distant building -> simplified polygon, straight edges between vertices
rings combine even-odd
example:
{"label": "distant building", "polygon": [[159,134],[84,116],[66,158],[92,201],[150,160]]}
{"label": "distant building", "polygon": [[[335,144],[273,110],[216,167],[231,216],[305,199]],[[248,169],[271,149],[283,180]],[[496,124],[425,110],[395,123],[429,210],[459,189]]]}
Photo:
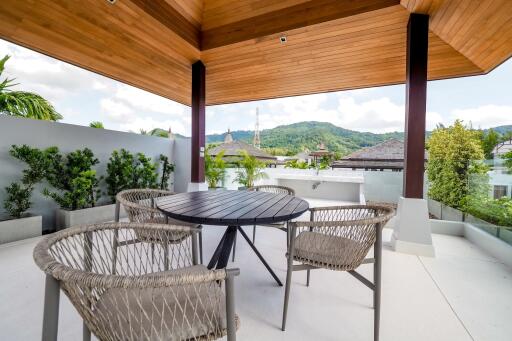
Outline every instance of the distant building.
{"label": "distant building", "polygon": [[501,158],[501,156],[512,150],[512,139],[510,139],[510,140],[499,143],[493,150],[492,153],[495,159],[497,158]]}
{"label": "distant building", "polygon": [[316,163],[322,160],[323,157],[329,157],[333,154],[332,153],[328,151],[324,144],[325,143],[320,143],[317,150],[309,153],[309,156],[314,159],[312,160]]}
{"label": "distant building", "polygon": [[[360,169],[377,171],[390,170],[398,172],[402,171],[404,167],[404,142],[396,139],[391,139],[374,146],[361,149],[339,160],[333,162],[331,166],[334,168],[347,168],[355,170]],[[425,162],[427,159],[427,153],[425,150]]]}
{"label": "distant building", "polygon": [[248,152],[252,156],[261,161],[263,161],[273,165],[275,165],[277,158],[274,156],[249,144],[242,141],[238,141],[234,140],[229,129],[223,143],[209,150],[209,154],[213,156],[217,155],[222,151],[224,151],[224,159],[227,161],[234,161],[240,158],[240,151],[244,150]]}

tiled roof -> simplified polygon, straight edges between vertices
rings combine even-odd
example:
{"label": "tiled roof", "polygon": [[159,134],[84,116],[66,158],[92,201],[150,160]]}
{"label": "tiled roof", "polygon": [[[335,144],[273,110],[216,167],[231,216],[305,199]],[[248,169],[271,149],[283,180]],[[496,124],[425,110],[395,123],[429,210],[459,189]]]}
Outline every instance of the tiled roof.
{"label": "tiled roof", "polygon": [[[333,162],[332,167],[345,168],[363,168],[386,169],[403,169],[404,153],[404,142],[397,139],[391,139],[371,147],[367,147],[354,152],[344,157],[343,159]],[[425,161],[428,157],[427,153],[425,150]]]}
{"label": "tiled roof", "polygon": [[269,160],[276,160],[276,157],[265,152],[249,144],[242,141],[233,141],[231,142],[223,143],[213,148],[209,151],[210,155],[216,155],[224,150],[224,157],[239,157],[239,153],[241,150],[245,150],[251,155],[259,159],[268,161]]}

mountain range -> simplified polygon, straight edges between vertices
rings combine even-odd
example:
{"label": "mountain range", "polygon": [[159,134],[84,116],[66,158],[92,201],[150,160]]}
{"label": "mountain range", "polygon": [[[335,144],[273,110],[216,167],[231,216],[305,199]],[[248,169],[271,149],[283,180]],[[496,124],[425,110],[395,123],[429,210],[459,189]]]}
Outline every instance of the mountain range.
{"label": "mountain range", "polygon": [[[344,155],[361,148],[378,144],[391,138],[404,139],[404,132],[395,132],[378,134],[367,132],[362,132],[345,129],[334,125],[330,123],[310,121],[308,122],[301,122],[288,125],[283,125],[270,129],[265,129],[260,132],[261,146],[276,155],[293,155],[306,149],[312,151],[317,149],[320,143],[324,143],[328,150]],[[254,131],[244,130],[231,131],[234,140],[240,140],[248,143],[252,143]],[[224,141],[225,134],[211,134],[206,136],[207,143],[220,143]],[[512,125],[507,126],[501,126],[492,128],[501,134],[512,131]]]}

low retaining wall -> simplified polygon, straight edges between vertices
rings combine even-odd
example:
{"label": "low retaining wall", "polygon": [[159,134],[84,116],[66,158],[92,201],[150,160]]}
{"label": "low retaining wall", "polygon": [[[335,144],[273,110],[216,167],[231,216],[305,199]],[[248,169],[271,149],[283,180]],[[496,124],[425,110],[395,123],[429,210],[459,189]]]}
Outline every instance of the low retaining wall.
{"label": "low retaining wall", "polygon": [[[103,129],[99,129],[60,123],[12,117],[5,115],[0,115],[0,215],[4,215],[2,204],[6,195],[4,188],[14,181],[20,181],[22,174],[22,170],[26,168],[25,164],[15,159],[8,154],[12,144],[21,145],[26,144],[32,147],[45,148],[52,146],[57,146],[61,152],[66,153],[79,149],[90,148],[101,162],[95,167],[99,176],[104,176],[109,158],[113,150],[126,149],[133,153],[141,152],[155,160],[162,154],[169,156],[171,162],[175,162],[175,154],[190,154],[189,143],[185,141],[174,148],[174,140],[159,137],[147,136],[134,133],[128,133]],[[53,229],[55,225],[55,211],[58,206],[50,199],[45,197],[40,193],[47,184],[38,184],[35,189],[31,200],[33,204],[29,212],[34,215],[41,215],[43,219],[43,230]],[[182,169],[182,166],[190,168],[190,163],[178,166],[175,172],[174,182],[186,181],[186,177],[179,173]],[[106,192],[105,184],[102,180],[101,192]],[[104,203],[109,199],[104,196],[98,204]],[[186,160],[186,157],[179,157],[180,160]]]}

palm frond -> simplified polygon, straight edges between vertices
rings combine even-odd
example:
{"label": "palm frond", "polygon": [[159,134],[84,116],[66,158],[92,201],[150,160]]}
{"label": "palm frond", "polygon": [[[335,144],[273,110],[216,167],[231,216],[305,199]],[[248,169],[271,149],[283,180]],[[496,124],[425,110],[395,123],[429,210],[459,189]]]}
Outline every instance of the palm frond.
{"label": "palm frond", "polygon": [[52,104],[42,97],[34,93],[22,91],[6,91],[1,93],[0,94],[0,113],[9,115],[42,120],[56,121],[62,119],[62,117],[55,109]]}
{"label": "palm frond", "polygon": [[5,55],[1,60],[0,58],[0,76],[3,72],[5,67],[5,63],[9,60],[10,56],[9,55]]}

